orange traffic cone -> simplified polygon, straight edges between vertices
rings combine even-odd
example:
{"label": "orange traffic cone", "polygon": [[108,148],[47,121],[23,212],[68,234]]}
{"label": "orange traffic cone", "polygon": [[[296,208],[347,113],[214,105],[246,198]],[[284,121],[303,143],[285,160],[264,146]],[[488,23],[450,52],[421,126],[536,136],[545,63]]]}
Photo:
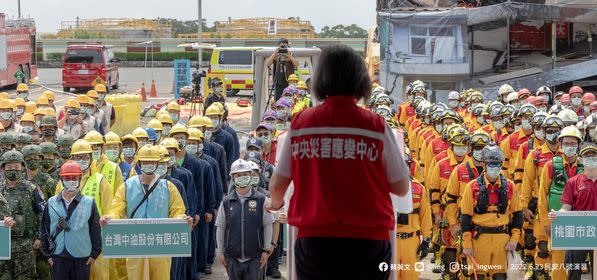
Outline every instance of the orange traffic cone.
{"label": "orange traffic cone", "polygon": [[156,87],[153,79],[151,82],[150,92],[150,96],[153,97],[157,97],[157,94]]}
{"label": "orange traffic cone", "polygon": [[145,86],[143,82],[142,85],[140,92],[141,96],[143,102],[146,102],[147,100]]}

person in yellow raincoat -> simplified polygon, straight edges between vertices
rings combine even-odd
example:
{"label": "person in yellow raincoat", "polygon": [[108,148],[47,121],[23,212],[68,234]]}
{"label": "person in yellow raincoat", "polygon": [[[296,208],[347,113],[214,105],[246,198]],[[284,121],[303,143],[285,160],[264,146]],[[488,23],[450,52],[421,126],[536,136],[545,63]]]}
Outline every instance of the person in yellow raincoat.
{"label": "person in yellow raincoat", "polygon": [[[158,146],[146,145],[139,149],[138,158],[142,171],[141,175],[130,177],[123,185],[119,187],[112,203],[112,207],[104,214],[100,220],[100,224],[105,225],[112,219],[121,219],[126,218],[130,219],[167,218],[184,218],[191,226],[193,223],[193,218],[185,214],[186,209],[181,196],[175,185],[155,174],[161,155]],[[149,279],[154,280],[169,279],[170,275],[171,257],[156,257],[154,258],[149,258]],[[146,259],[142,258],[127,258],[126,262],[127,272],[127,276],[129,280],[138,280],[145,279]],[[151,190],[151,188],[155,188],[138,209],[136,205],[128,205],[129,202],[136,201],[141,201],[147,191]],[[134,213],[131,213],[135,207],[138,210]],[[150,206],[153,211],[146,211]],[[158,203],[161,201],[168,201],[168,203]]]}

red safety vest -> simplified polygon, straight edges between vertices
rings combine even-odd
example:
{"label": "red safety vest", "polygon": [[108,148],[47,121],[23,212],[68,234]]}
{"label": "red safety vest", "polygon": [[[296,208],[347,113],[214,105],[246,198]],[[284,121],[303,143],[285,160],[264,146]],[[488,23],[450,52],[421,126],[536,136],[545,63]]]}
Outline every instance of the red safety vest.
{"label": "red safety vest", "polygon": [[358,238],[376,240],[389,240],[389,231],[395,227],[395,221],[389,193],[390,191],[382,158],[382,152],[384,147],[383,138],[386,125],[384,119],[374,113],[358,107],[354,98],[340,96],[327,98],[323,104],[300,112],[293,119],[289,133],[291,156],[291,174],[294,185],[294,192],[289,206],[288,223],[299,228],[298,237],[335,237]]}

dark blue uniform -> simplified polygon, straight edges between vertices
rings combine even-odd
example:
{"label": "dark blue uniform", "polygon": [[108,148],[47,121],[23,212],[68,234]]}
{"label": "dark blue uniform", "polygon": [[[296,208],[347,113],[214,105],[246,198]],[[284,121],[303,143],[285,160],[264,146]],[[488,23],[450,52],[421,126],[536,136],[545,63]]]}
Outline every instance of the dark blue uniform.
{"label": "dark blue uniform", "polygon": [[[187,258],[181,257],[174,257],[172,258],[170,278],[172,280],[183,280],[187,279],[186,272],[186,266]],[[178,190],[183,200],[183,202],[187,210],[186,213],[189,214],[189,208],[187,196],[186,192],[185,187],[182,182],[176,179],[169,175],[166,175],[164,178],[174,184]]]}
{"label": "dark blue uniform", "polygon": [[[203,152],[199,158],[208,162],[212,170],[214,175],[215,187],[215,205],[219,205],[223,197],[223,185],[219,167],[218,162],[214,158],[210,156]],[[208,243],[208,247],[207,262],[208,266],[214,265],[215,257],[215,251],[216,243],[215,236],[216,232],[215,223],[215,215],[209,225],[208,234],[209,234]]]}
{"label": "dark blue uniform", "polygon": [[210,156],[216,160],[218,164],[223,184],[223,193],[228,193],[228,189],[227,186],[230,181],[229,171],[227,167],[227,160],[226,153],[223,147],[217,143],[204,141],[204,153]]}
{"label": "dark blue uniform", "polygon": [[[218,190],[222,188],[216,182],[212,167],[208,160],[197,157],[202,166],[202,172],[204,180],[205,203],[206,207],[205,213],[214,214],[216,205],[216,201],[222,199],[222,193],[218,194]],[[197,226],[198,243],[197,266],[197,270],[202,273],[204,273],[208,263],[209,247],[209,235],[210,224],[207,223],[202,215],[201,220]],[[208,196],[211,192],[211,201]],[[214,223],[213,218],[210,223]]]}
{"label": "dark blue uniform", "polygon": [[226,153],[227,170],[228,169],[229,171],[232,164],[237,158],[234,157],[234,140],[232,136],[227,131],[223,129],[219,129],[219,130],[213,132],[211,141],[220,144],[224,149]]}
{"label": "dark blue uniform", "polygon": [[236,131],[226,122],[224,122],[222,126],[222,130],[223,129],[229,133],[230,133],[233,139],[233,155],[235,160],[239,158],[240,158],[240,145]]}

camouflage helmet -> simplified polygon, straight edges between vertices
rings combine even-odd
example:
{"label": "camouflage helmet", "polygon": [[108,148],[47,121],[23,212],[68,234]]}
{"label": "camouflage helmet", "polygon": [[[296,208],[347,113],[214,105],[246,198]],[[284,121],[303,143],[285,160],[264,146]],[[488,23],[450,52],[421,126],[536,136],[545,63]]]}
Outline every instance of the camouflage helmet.
{"label": "camouflage helmet", "polygon": [[0,144],[9,144],[13,145],[16,143],[16,139],[14,134],[10,132],[1,132],[0,135]]}
{"label": "camouflage helmet", "polygon": [[43,154],[58,154],[58,146],[55,144],[51,142],[43,142],[39,145],[40,151]]}
{"label": "camouflage helmet", "polygon": [[22,148],[21,152],[24,158],[25,157],[32,155],[40,155],[41,153],[41,151],[40,146],[36,145],[27,145]]}
{"label": "camouflage helmet", "polygon": [[24,155],[20,152],[15,150],[11,150],[6,152],[2,155],[2,160],[0,164],[0,166],[4,166],[7,163],[18,163],[25,164],[23,156]]}
{"label": "camouflage helmet", "polygon": [[75,140],[71,135],[67,134],[65,134],[58,136],[58,138],[56,140],[56,145],[61,147],[64,146],[72,146],[75,141]]}
{"label": "camouflage helmet", "polygon": [[45,115],[42,119],[40,124],[40,128],[41,127],[45,126],[58,127],[58,123],[56,117],[48,115]]}
{"label": "camouflage helmet", "polygon": [[16,138],[16,140],[15,142],[20,144],[24,144],[28,145],[32,143],[32,139],[31,135],[30,135],[26,133],[19,133]]}

